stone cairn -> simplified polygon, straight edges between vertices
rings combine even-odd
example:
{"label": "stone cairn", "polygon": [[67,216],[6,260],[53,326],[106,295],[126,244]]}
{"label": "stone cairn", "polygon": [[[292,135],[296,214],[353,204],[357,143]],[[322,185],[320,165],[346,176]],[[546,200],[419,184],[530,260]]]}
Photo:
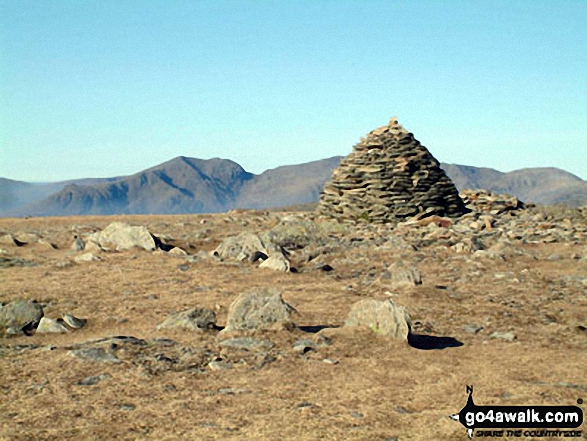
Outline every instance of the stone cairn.
{"label": "stone cairn", "polygon": [[376,223],[396,223],[403,219],[417,215],[424,216],[432,215],[458,217],[468,212],[453,183],[440,167],[439,163],[426,148],[398,123],[397,119],[392,118],[388,125],[372,131],[355,146],[352,153],[342,160],[340,165],[333,173],[332,180],[326,184],[321,196],[318,210],[320,214],[339,219],[360,220]]}

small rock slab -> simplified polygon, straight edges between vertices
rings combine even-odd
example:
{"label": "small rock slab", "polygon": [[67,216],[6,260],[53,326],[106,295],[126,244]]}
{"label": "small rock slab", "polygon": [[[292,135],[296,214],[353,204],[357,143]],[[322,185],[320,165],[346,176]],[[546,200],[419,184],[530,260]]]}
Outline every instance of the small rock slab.
{"label": "small rock slab", "polygon": [[97,242],[100,246],[109,245],[116,247],[117,250],[124,250],[136,247],[140,247],[152,252],[156,247],[156,240],[146,227],[142,226],[134,226],[121,222],[114,222],[109,225],[103,230],[89,236],[88,239]]}
{"label": "small rock slab", "polygon": [[113,355],[109,353],[104,349],[99,347],[94,347],[90,348],[86,348],[69,351],[73,356],[81,360],[87,361],[98,362],[113,363],[117,364],[122,362],[118,358]]}

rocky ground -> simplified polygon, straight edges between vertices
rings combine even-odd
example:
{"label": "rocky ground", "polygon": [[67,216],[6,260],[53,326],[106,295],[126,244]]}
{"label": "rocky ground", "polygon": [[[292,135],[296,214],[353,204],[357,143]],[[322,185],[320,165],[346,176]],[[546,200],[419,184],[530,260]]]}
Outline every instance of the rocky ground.
{"label": "rocky ground", "polygon": [[[312,213],[238,211],[217,215],[142,216],[0,219],[0,334],[0,440],[180,439],[355,440],[466,440],[465,428],[448,417],[466,404],[465,385],[474,385],[476,404],[519,405],[573,405],[587,396],[587,210],[521,206],[517,201],[488,201],[487,195],[473,193],[466,201],[479,209],[457,220],[423,215],[394,226],[331,222]],[[141,245],[128,248],[107,242],[106,227],[115,221],[146,228],[157,239],[133,229]],[[370,324],[367,310],[349,319],[354,304],[372,298],[393,309],[389,316]],[[37,319],[19,323],[16,316],[25,309]],[[79,251],[71,248],[77,235]],[[407,339],[402,326],[412,328]],[[404,322],[403,306],[409,313]]]}

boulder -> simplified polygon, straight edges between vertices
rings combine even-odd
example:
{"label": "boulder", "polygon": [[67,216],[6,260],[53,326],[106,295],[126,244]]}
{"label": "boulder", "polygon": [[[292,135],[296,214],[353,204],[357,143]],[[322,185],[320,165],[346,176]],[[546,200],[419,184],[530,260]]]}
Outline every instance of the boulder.
{"label": "boulder", "polygon": [[234,331],[264,329],[271,328],[278,324],[288,327],[293,325],[291,315],[297,311],[291,306],[283,301],[281,292],[273,288],[265,288],[255,291],[241,294],[234,300],[229,309],[225,331]]}
{"label": "boulder", "polygon": [[4,305],[0,305],[0,329],[5,329],[9,328],[16,332],[25,331],[23,332],[28,332],[37,327],[44,314],[42,306],[34,301],[26,300],[16,300]]}
{"label": "boulder", "polygon": [[268,241],[280,247],[292,249],[300,249],[316,242],[320,234],[320,230],[315,222],[298,216],[289,216],[282,219],[279,224],[274,227],[268,232],[265,235]]}
{"label": "boulder", "polygon": [[192,330],[205,330],[214,328],[216,324],[216,316],[215,312],[207,308],[193,308],[191,309],[171,314],[156,328],[159,329],[186,328]]}
{"label": "boulder", "polygon": [[354,304],[351,308],[344,325],[346,327],[350,327],[365,326],[377,333],[399,339],[406,340],[411,330],[411,318],[406,308],[399,306],[392,300],[388,299],[380,301],[373,299],[364,299]]}
{"label": "boulder", "polygon": [[213,252],[214,255],[223,259],[229,258],[241,260],[251,259],[255,256],[257,252],[268,254],[268,251],[262,239],[256,234],[248,232],[243,232],[237,236],[227,237]]}
{"label": "boulder", "polygon": [[135,247],[139,247],[151,251],[156,250],[156,240],[146,227],[142,226],[132,226],[128,224],[120,222],[114,222],[109,225],[103,230],[90,235],[87,239],[97,242],[102,247],[110,245],[116,248],[116,250],[125,250]]}

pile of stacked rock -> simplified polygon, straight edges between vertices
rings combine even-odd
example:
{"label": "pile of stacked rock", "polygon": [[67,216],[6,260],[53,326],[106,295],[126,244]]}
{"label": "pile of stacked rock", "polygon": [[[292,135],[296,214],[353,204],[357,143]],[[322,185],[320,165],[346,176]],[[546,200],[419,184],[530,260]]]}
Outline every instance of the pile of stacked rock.
{"label": "pile of stacked rock", "polygon": [[326,185],[320,197],[319,213],[331,217],[343,220],[363,220],[375,223],[396,223],[401,220],[422,213],[433,215],[456,217],[464,214],[467,210],[454,185],[428,150],[398,123],[393,117],[388,125],[372,131],[355,146],[352,153],[342,160],[340,165],[333,173],[332,180]]}
{"label": "pile of stacked rock", "polygon": [[517,210],[525,208],[525,204],[516,197],[511,195],[494,193],[488,190],[478,189],[480,190],[465,190],[460,193],[460,196],[463,200],[467,208],[473,211],[486,212],[493,214],[500,214],[507,211]]}

